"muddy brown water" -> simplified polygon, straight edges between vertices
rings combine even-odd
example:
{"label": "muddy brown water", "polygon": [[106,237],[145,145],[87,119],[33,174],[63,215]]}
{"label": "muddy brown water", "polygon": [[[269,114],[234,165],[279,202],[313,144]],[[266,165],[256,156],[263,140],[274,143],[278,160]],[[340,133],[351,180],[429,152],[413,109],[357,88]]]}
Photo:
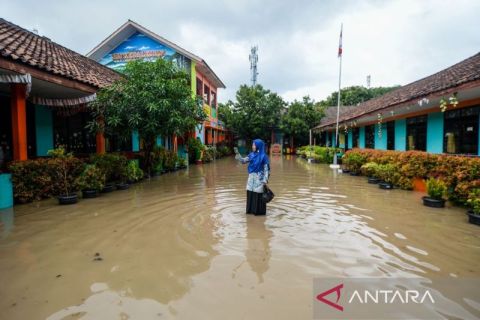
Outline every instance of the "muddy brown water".
{"label": "muddy brown water", "polygon": [[[312,280],[317,277],[387,277],[464,278],[480,276],[480,227],[468,224],[464,209],[449,206],[445,209],[431,209],[421,205],[421,193],[397,190],[380,190],[377,186],[367,184],[364,178],[335,173],[325,165],[308,164],[302,158],[271,158],[272,175],[270,185],[277,197],[268,205],[266,217],[245,216],[245,197],[246,167],[229,158],[168,174],[134,185],[128,190],[105,194],[96,199],[86,199],[73,206],[59,206],[52,200],[17,206],[11,211],[3,211],[0,230],[0,319],[312,319]],[[454,307],[460,319],[466,310],[460,301],[451,301]]]}

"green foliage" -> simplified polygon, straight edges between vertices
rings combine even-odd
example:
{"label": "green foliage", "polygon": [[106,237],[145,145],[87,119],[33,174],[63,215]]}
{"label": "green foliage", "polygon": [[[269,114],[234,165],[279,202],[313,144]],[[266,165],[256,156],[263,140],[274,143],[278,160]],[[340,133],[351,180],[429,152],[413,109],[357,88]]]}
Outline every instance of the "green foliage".
{"label": "green foliage", "polygon": [[369,162],[363,165],[362,165],[360,169],[362,174],[367,176],[368,177],[380,178],[379,177],[379,164],[378,164],[374,162]]}
{"label": "green foliage", "polygon": [[189,159],[190,163],[193,163],[198,160],[201,160],[202,151],[206,148],[205,147],[200,140],[200,139],[192,137],[188,139],[187,144],[188,151],[189,155]]}
{"label": "green foliage", "polygon": [[83,164],[81,160],[73,157],[68,157],[58,158],[41,158],[33,160],[19,161],[12,162],[8,168],[12,175],[13,191],[16,203],[23,203],[55,196],[72,192],[75,188],[75,180],[81,172],[83,168]]}
{"label": "green foliage", "polygon": [[398,185],[398,182],[400,178],[400,174],[399,169],[395,164],[387,163],[389,164],[381,164],[377,167],[375,175],[377,177],[384,181],[393,185]]}
{"label": "green foliage", "polygon": [[84,168],[82,172],[75,182],[80,190],[99,190],[103,189],[106,180],[105,175],[97,166],[90,164],[84,166]]}
{"label": "green foliage", "polygon": [[305,96],[302,101],[295,101],[289,104],[287,112],[282,117],[280,127],[283,133],[293,136],[296,145],[303,145],[308,143],[309,135],[309,130],[320,122],[321,119],[324,115],[324,108],[322,107],[308,96]]}
{"label": "green foliage", "polygon": [[[341,104],[345,106],[354,106],[358,104],[380,96],[386,93],[398,88],[400,86],[386,87],[382,87],[368,88],[361,86],[350,86],[352,87],[343,88],[341,91]],[[338,91],[331,94],[325,99],[320,102],[320,105],[325,107],[336,106],[337,102]]]}
{"label": "green foliage", "polygon": [[221,105],[219,111],[221,120],[225,121],[226,125],[237,135],[249,141],[258,138],[268,141],[271,137],[271,132],[272,128],[278,127],[280,123],[281,114],[285,108],[286,104],[281,97],[277,94],[265,89],[260,84],[253,87],[242,84],[236,94],[236,103],[230,102],[224,105]]}
{"label": "green foliage", "polygon": [[358,153],[348,152],[343,156],[342,160],[343,164],[345,164],[346,168],[355,173],[360,173],[360,169],[366,162],[367,164],[367,158],[365,155]]}
{"label": "green foliage", "polygon": [[137,162],[138,161],[128,161],[128,163],[126,169],[126,177],[128,181],[132,181],[135,182],[140,180],[143,179],[144,172],[143,171],[139,166]]}
{"label": "green foliage", "polygon": [[201,99],[193,99],[187,73],[169,61],[163,59],[159,59],[154,62],[136,60],[128,62],[124,71],[126,77],[105,88],[101,89],[97,94],[97,100],[90,107],[94,117],[93,121],[88,124],[92,131],[103,131],[127,137],[134,131],[138,132],[139,136],[144,141],[145,162],[144,167],[149,173],[152,167],[150,154],[156,144],[156,139],[159,135],[164,136],[175,134],[180,136],[189,131],[194,130],[196,124],[206,118]]}
{"label": "green foliage", "polygon": [[427,188],[427,192],[430,198],[438,200],[440,200],[444,198],[446,194],[447,187],[445,183],[445,182],[440,179],[434,178],[432,177],[427,180],[426,184]]}
{"label": "green foliage", "polygon": [[118,181],[122,182],[126,182],[127,178],[127,158],[124,156],[117,153],[107,153],[103,154],[96,154],[90,156],[90,162],[96,165],[101,171],[105,176],[107,182],[114,182]]}
{"label": "green foliage", "polygon": [[477,215],[480,215],[480,188],[475,188],[469,193],[467,202],[468,206],[472,208],[473,213]]}
{"label": "green foliage", "polygon": [[[304,158],[310,158],[320,163],[332,163],[335,151],[335,149],[329,147],[311,146],[303,146],[296,149],[296,154]],[[337,148],[335,152],[341,152],[341,149]]]}
{"label": "green foliage", "polygon": [[203,153],[202,161],[205,162],[211,162],[212,160],[216,158],[216,151],[215,147],[211,146],[206,146],[206,147]]}

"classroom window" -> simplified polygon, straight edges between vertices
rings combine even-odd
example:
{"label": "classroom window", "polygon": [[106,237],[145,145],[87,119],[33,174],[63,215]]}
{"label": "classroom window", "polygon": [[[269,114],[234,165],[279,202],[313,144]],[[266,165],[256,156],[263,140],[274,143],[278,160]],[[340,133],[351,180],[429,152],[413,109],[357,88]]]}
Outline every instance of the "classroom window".
{"label": "classroom window", "polygon": [[387,131],[387,150],[395,150],[395,123],[394,121],[390,121],[386,123]]}
{"label": "classroom window", "polygon": [[406,144],[407,150],[413,150],[426,151],[426,144],[427,122],[427,115],[424,115],[416,117],[406,119],[407,133],[406,140]]}
{"label": "classroom window", "polygon": [[356,127],[352,129],[352,148],[358,148],[359,146],[360,135],[359,132],[359,128]]}
{"label": "classroom window", "polygon": [[365,148],[369,148],[372,149],[374,148],[375,134],[375,125],[370,125],[365,127]]}
{"label": "classroom window", "polygon": [[468,108],[448,111],[444,115],[444,133],[443,148],[445,153],[454,154],[471,154],[478,155],[478,150],[479,138],[478,134],[479,128],[479,122],[480,106],[476,106]]}

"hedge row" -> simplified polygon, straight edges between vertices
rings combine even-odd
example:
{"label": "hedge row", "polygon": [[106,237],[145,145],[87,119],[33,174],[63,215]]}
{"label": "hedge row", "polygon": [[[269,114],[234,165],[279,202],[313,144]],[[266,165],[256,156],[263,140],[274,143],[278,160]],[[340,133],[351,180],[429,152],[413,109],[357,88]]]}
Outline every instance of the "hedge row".
{"label": "hedge row", "polygon": [[353,149],[346,152],[342,159],[345,168],[359,174],[368,174],[368,166],[363,166],[368,163],[374,163],[387,166],[382,166],[382,178],[390,181],[400,188],[409,190],[413,188],[413,181],[417,178],[423,179],[434,178],[442,180],[447,186],[447,193],[449,200],[460,204],[467,205],[468,196],[480,188],[480,158],[446,155],[440,155],[417,151],[388,151],[368,149]]}
{"label": "hedge row", "polygon": [[[304,146],[297,148],[296,153],[300,157],[313,159],[315,162],[322,163],[332,163],[334,155],[335,150],[334,148],[315,146]],[[337,153],[342,150],[337,148]]]}

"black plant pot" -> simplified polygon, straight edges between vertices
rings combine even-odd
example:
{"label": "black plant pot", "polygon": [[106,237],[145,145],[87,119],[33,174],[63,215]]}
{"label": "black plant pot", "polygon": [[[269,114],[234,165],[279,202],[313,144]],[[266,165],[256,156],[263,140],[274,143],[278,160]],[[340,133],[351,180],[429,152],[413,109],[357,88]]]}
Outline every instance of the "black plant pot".
{"label": "black plant pot", "polygon": [[468,214],[469,218],[469,223],[477,225],[480,225],[480,215],[474,214],[472,210],[469,210],[467,214]]}
{"label": "black plant pot", "polygon": [[127,183],[118,183],[116,184],[117,190],[125,190],[129,188],[131,186]]}
{"label": "black plant pot", "polygon": [[69,195],[62,195],[58,196],[58,200],[60,205],[65,205],[74,204],[78,202],[78,199],[77,194],[73,194]]}
{"label": "black plant pot", "polygon": [[350,175],[353,176],[357,176],[361,175],[357,172],[352,172],[354,171],[350,172]]}
{"label": "black plant pot", "polygon": [[386,190],[393,189],[393,185],[390,183],[385,182],[381,182],[378,184],[380,189],[384,189]]}
{"label": "black plant pot", "polygon": [[95,198],[99,195],[98,194],[97,190],[89,189],[85,189],[87,190],[82,190],[82,196],[84,199],[87,198]]}
{"label": "black plant pot", "polygon": [[368,177],[368,183],[371,184],[377,184],[381,182],[381,180],[377,178],[373,177]]}
{"label": "black plant pot", "polygon": [[107,193],[111,192],[115,190],[115,185],[111,184],[106,184],[102,190],[100,191],[103,193]]}
{"label": "black plant pot", "polygon": [[443,208],[445,205],[445,200],[441,199],[440,200],[431,198],[426,196],[425,196],[421,198],[423,199],[423,204],[426,206],[436,208]]}

